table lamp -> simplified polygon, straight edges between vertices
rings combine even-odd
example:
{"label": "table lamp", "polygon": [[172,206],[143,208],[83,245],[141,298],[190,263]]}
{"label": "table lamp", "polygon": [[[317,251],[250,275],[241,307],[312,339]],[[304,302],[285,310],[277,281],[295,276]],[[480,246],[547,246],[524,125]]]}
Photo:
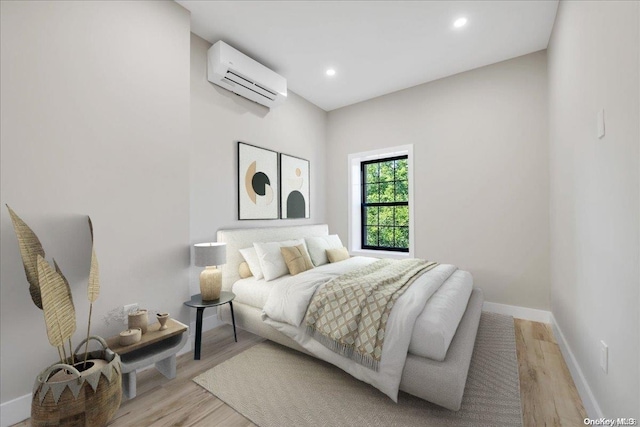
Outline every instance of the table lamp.
{"label": "table lamp", "polygon": [[194,245],[195,266],[206,267],[200,274],[200,287],[203,300],[207,301],[219,299],[222,285],[222,274],[220,270],[215,267],[226,263],[226,243],[210,242],[212,243],[200,243]]}

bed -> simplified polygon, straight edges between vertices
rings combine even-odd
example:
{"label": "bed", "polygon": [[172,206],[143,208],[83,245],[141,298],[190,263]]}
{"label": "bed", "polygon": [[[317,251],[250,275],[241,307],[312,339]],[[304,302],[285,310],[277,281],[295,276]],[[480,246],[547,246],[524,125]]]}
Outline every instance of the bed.
{"label": "bed", "polygon": [[[252,246],[256,242],[270,242],[309,237],[329,236],[328,226],[324,224],[314,225],[218,230],[217,241],[227,243],[227,263],[222,267],[223,275],[223,290],[234,291],[237,295],[234,305],[235,317],[237,326],[267,339],[316,357],[316,349],[301,341],[302,345],[292,338],[291,327],[273,321],[269,322],[265,321],[265,308],[274,289],[280,289],[283,285],[279,279],[267,281],[250,278],[241,279],[238,271],[240,265],[244,260],[239,250]],[[399,390],[455,411],[460,408],[480,317],[483,300],[483,295],[481,289],[473,288],[470,292],[466,306],[445,354],[442,354],[441,345],[431,349],[431,357],[421,356],[413,353],[422,353],[413,336],[399,375]],[[468,273],[458,270],[441,285],[442,292],[438,291],[428,300],[436,304],[437,300],[446,297],[447,289],[451,292],[454,287],[453,282],[468,280]],[[232,323],[228,306],[219,307],[218,314],[223,322]],[[320,274],[326,271],[339,270],[337,266],[317,267],[313,274]],[[364,258],[342,261],[346,267],[348,263],[363,264],[372,262]],[[427,306],[416,321],[416,325],[421,321],[428,321],[429,311]],[[333,363],[355,376],[348,366]],[[435,340],[424,339],[419,342],[429,342]]]}

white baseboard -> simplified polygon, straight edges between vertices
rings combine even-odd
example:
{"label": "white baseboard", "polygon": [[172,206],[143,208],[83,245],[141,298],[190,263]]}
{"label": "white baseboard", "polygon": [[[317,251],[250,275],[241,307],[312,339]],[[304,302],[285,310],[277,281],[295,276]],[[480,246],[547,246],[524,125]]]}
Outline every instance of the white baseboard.
{"label": "white baseboard", "polygon": [[551,313],[551,322],[554,335],[562,353],[564,359],[569,369],[588,416],[593,419],[599,419],[604,417],[603,413],[575,357],[553,315]]}
{"label": "white baseboard", "polygon": [[7,427],[22,421],[30,417],[31,405],[31,393],[25,395],[3,403],[0,406],[0,427]]}
{"label": "white baseboard", "polygon": [[[30,417],[31,405],[31,393],[0,404],[0,427],[7,427],[22,421]],[[177,354],[177,356],[192,352],[195,341],[195,321],[190,324],[189,338],[186,344]],[[218,318],[216,313],[203,318],[203,332],[219,327],[224,324]],[[152,368],[154,365],[150,365],[137,371],[140,372]]]}
{"label": "white baseboard", "polygon": [[485,301],[483,305],[483,311],[514,316],[512,317],[516,318],[545,323],[551,323],[551,312],[543,310],[509,305],[489,302]]}

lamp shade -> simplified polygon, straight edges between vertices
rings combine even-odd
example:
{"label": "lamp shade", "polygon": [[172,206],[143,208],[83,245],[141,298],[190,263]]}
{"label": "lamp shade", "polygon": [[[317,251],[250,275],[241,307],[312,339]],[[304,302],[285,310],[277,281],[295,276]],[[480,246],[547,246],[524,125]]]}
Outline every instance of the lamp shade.
{"label": "lamp shade", "polygon": [[194,262],[195,266],[204,267],[221,265],[226,263],[226,243],[210,242],[212,243],[200,243],[194,245]]}

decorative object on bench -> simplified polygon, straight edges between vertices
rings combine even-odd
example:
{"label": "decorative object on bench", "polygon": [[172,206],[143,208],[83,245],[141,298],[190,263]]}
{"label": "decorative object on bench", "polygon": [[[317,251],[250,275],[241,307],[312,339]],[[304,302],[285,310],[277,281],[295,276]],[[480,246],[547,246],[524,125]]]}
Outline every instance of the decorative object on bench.
{"label": "decorative object on bench", "polygon": [[148,311],[145,309],[140,309],[136,311],[128,314],[128,328],[131,329],[137,328],[141,329],[141,333],[144,334],[148,331]]}
{"label": "decorative object on bench", "polygon": [[226,263],[226,243],[210,242],[212,243],[200,243],[194,245],[194,265],[205,268],[200,275],[200,287],[203,300],[211,301],[219,298],[222,285],[222,272],[215,267]]}
{"label": "decorative object on bench", "polygon": [[[120,406],[122,392],[120,358],[108,349],[103,339],[90,336],[92,308],[99,295],[99,267],[93,244],[93,227],[89,217],[88,222],[91,238],[91,263],[88,282],[89,318],[87,328],[87,337],[73,352],[71,339],[76,330],[76,316],[70,286],[57,263],[53,260],[53,267],[45,258],[45,252],[38,238],[31,228],[7,205],[18,241],[22,260],[32,300],[37,307],[43,310],[47,334],[50,344],[57,349],[59,361],[46,369],[37,377],[32,398],[31,417],[31,426],[68,425],[103,426],[108,422]],[[103,349],[97,352],[88,352],[88,345],[92,338],[103,344]],[[79,349],[85,344],[85,354],[78,355]]]}
{"label": "decorative object on bench", "polygon": [[168,328],[166,324],[168,319],[169,319],[169,313],[157,313],[156,315],[160,326],[159,330],[162,331],[166,330]]}
{"label": "decorative object on bench", "polygon": [[278,208],[278,153],[270,150],[243,143],[238,141],[238,220],[263,219],[278,219],[279,215]]}
{"label": "decorative object on bench", "polygon": [[134,344],[142,339],[142,333],[140,328],[131,328],[124,331],[120,332],[119,337],[119,344],[122,346],[126,346]]}
{"label": "decorative object on bench", "polygon": [[142,336],[141,340],[133,344],[125,346],[119,344],[120,336],[118,335],[108,338],[107,342],[111,350],[119,355],[121,359],[123,388],[125,398],[131,399],[136,396],[136,370],[153,364],[166,378],[173,379],[176,375],[176,354],[188,342],[188,327],[174,319],[167,319],[166,330],[160,330],[160,322],[149,325],[147,333]]}

